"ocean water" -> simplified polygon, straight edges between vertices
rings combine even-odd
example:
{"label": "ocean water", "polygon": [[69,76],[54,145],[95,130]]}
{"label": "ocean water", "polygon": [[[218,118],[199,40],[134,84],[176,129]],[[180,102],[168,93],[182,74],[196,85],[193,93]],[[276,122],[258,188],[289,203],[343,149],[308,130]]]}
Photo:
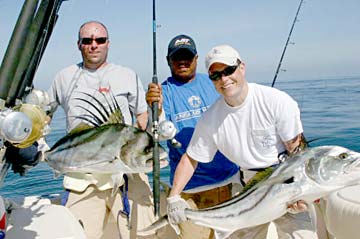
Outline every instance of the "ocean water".
{"label": "ocean water", "polygon": [[[298,103],[301,110],[301,114],[305,135],[308,140],[314,140],[310,146],[325,145],[339,145],[360,152],[360,77],[353,77],[351,78],[329,79],[320,79],[290,82],[277,81],[275,87],[285,91],[293,97]],[[49,195],[62,193],[62,177],[54,178],[54,174],[45,162],[40,164],[28,171],[26,175],[22,177],[9,171],[0,190],[0,195],[7,198],[14,198],[33,195]],[[65,135],[65,120],[63,112],[59,111],[55,115],[51,125],[52,131],[46,138],[50,147],[59,139]],[[161,180],[167,182],[169,177],[169,169],[166,168],[161,170]],[[152,175],[148,174],[151,181]]]}

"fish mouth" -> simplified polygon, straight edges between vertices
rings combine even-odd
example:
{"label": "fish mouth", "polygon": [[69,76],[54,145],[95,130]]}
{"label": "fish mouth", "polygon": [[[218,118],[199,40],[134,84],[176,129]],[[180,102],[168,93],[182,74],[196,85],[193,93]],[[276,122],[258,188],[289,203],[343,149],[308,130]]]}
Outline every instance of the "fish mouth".
{"label": "fish mouth", "polygon": [[355,158],[353,162],[347,167],[346,168],[344,171],[346,172],[344,173],[349,173],[355,171],[360,172],[360,154],[356,154],[356,155],[352,157]]}

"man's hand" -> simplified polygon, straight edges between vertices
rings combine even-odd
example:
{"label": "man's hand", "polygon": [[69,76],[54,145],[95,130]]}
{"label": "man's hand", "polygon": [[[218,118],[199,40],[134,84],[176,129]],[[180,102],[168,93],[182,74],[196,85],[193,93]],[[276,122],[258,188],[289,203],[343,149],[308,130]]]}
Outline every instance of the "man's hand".
{"label": "man's hand", "polygon": [[294,214],[300,213],[304,212],[308,210],[308,206],[306,202],[302,200],[300,200],[292,204],[288,205],[287,210],[289,213]]}
{"label": "man's hand", "polygon": [[12,166],[12,169],[14,173],[18,173],[22,176],[24,176],[27,170],[37,165],[39,161],[41,152],[39,152],[37,148],[38,144],[36,141],[35,143],[30,146],[26,148],[17,148],[13,146],[11,146],[7,147],[5,155],[6,159],[11,162]]}
{"label": "man's hand", "polygon": [[167,200],[168,205],[167,206],[167,211],[168,217],[170,224],[178,224],[187,220],[185,213],[185,209],[189,207],[185,200],[178,195],[176,195],[174,196],[168,197]]}
{"label": "man's hand", "polygon": [[159,110],[159,114],[161,113],[163,100],[161,84],[150,83],[148,86],[148,90],[146,93],[146,101],[149,106],[152,107],[153,102],[158,102]]}

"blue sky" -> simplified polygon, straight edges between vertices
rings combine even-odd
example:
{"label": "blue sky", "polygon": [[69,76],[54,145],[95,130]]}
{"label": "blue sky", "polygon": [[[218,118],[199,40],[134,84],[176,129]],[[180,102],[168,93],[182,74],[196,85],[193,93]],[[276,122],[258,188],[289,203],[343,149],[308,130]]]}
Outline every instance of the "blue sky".
{"label": "blue sky", "polygon": [[[197,44],[199,57],[198,72],[205,72],[204,61],[205,56],[212,46],[227,43],[238,49],[247,67],[247,81],[252,82],[260,82],[271,83],[300,0],[278,0],[264,1],[226,0],[222,1],[208,0],[184,0],[180,1],[164,0],[156,0],[156,16],[158,25],[157,32],[157,60],[159,81],[162,82],[170,73],[165,60],[168,42],[173,36],[183,33],[192,36]],[[71,0],[63,2],[59,12],[59,18],[34,80],[35,87],[45,89],[49,87],[56,72],[69,65],[80,61],[81,57],[76,45],[78,28],[84,22],[90,20],[101,20],[109,29],[111,45],[108,61],[131,67],[137,72],[146,86],[151,80],[153,71],[152,14],[152,0],[138,0],[134,1],[116,0]],[[284,72],[280,72],[277,81],[302,80],[356,76],[360,76],[360,31],[358,26],[360,22],[360,0],[307,0],[302,7],[292,37],[293,45],[289,45],[283,63]],[[0,0],[0,57],[2,58],[24,0]]]}

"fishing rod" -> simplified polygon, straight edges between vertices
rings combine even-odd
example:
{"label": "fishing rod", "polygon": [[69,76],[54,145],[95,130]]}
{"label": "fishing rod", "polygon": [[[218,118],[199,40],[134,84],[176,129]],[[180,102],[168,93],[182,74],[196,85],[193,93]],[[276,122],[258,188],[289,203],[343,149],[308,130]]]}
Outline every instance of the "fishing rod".
{"label": "fishing rod", "polygon": [[22,47],[24,44],[33,18],[35,14],[38,1],[34,0],[35,1],[25,1],[17,21],[11,37],[5,54],[0,68],[0,99],[4,100],[8,97],[8,92],[11,86],[13,77],[17,68],[19,59],[24,48]]}
{"label": "fishing rod", "polygon": [[[23,48],[21,47],[24,43],[30,27],[34,14],[35,14],[38,1],[34,0],[35,1],[25,1],[22,8],[18,18],[12,34],[0,68],[0,108],[5,107],[5,101],[8,95],[8,92],[11,86],[12,80],[16,70],[18,61],[21,55]],[[4,157],[5,153],[1,156],[1,160],[2,164],[0,172],[0,187],[4,180],[11,165],[10,161]]]}
{"label": "fishing rod", "polygon": [[46,12],[49,16],[47,19],[46,25],[42,31],[42,35],[39,38],[38,44],[30,61],[29,66],[25,74],[21,85],[18,90],[17,94],[17,98],[21,98],[25,93],[26,95],[28,90],[33,88],[33,82],[34,76],[42,58],[44,52],[48,43],[54,28],[59,16],[58,13],[60,9],[62,2],[68,0],[55,0],[55,2],[51,0],[52,6],[50,3],[48,6]]}
{"label": "fishing rod", "polygon": [[[155,217],[159,217],[160,207],[160,175],[159,152],[159,137],[158,106],[159,106],[158,102],[153,102],[152,107],[152,120],[154,145],[153,152],[153,189],[154,207],[154,211]],[[153,0],[153,72],[152,83],[158,84],[158,81],[157,75],[156,54],[156,13],[155,0]]]}
{"label": "fishing rod", "polygon": [[53,29],[55,23],[55,19],[57,19],[57,13],[63,0],[42,0],[34,18],[31,24],[29,32],[26,38],[26,41],[24,45],[24,49],[19,60],[17,68],[11,84],[6,101],[6,105],[13,106],[15,103],[16,98],[20,99],[24,96],[26,88],[27,87],[31,89],[34,75],[39,64],[48,41]]}
{"label": "fishing rod", "polygon": [[277,78],[278,74],[279,73],[282,62],[283,59],[288,45],[296,22],[297,22],[297,18],[301,7],[303,2],[303,0],[300,0],[300,1],[295,17],[293,21],[292,26],[290,31],[284,48],[279,62],[277,67],[276,71],[271,87],[273,87]]}

